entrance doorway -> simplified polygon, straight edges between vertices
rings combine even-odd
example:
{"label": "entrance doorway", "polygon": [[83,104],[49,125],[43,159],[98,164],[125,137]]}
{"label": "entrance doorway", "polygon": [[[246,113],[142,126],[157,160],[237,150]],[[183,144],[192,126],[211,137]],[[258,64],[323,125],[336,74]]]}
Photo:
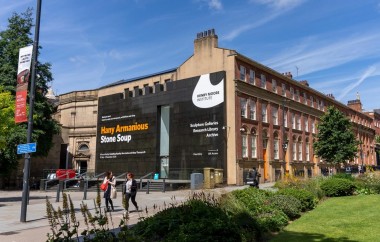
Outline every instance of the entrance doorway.
{"label": "entrance doorway", "polygon": [[159,106],[160,122],[160,131],[159,129],[160,137],[160,143],[159,147],[160,149],[159,153],[160,165],[160,178],[168,178],[169,176],[169,143],[170,135],[169,137],[170,127],[170,107],[168,106],[161,106],[160,108]]}
{"label": "entrance doorway", "polygon": [[77,163],[78,171],[81,175],[82,174],[86,172],[87,172],[87,160],[77,160]]}

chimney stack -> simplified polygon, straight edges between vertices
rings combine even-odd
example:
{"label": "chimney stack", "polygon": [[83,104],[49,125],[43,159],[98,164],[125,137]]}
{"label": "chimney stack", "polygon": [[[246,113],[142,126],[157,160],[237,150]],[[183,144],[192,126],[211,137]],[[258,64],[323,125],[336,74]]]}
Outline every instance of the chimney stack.
{"label": "chimney stack", "polygon": [[211,51],[212,48],[217,48],[218,46],[218,37],[215,33],[215,31],[214,29],[210,29],[205,31],[197,33],[196,38],[194,41],[194,56],[195,54],[203,52],[204,54],[207,50]]}
{"label": "chimney stack", "polygon": [[286,72],[282,74],[285,75],[287,77],[292,79],[293,77],[291,73],[292,72]]}
{"label": "chimney stack", "polygon": [[309,84],[307,80],[304,80],[300,81],[301,84],[309,87]]}

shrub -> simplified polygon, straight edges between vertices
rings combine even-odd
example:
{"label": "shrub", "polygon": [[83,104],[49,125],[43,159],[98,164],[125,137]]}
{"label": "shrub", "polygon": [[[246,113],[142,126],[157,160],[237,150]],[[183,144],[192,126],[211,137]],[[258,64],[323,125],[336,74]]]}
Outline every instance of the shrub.
{"label": "shrub", "polygon": [[177,207],[171,207],[160,212],[155,215],[137,223],[132,229],[133,233],[148,241],[241,241],[241,238],[238,232],[238,228],[221,209],[216,206],[200,200],[191,200]]}
{"label": "shrub", "polygon": [[302,205],[300,201],[296,198],[292,196],[284,195],[278,195],[276,194],[270,198],[271,205],[279,209],[283,212],[292,220],[297,218],[301,216]]}
{"label": "shrub", "polygon": [[346,179],[352,181],[356,180],[355,179],[351,174],[342,173],[338,173],[336,174],[335,174],[331,177],[334,178],[339,178]]}
{"label": "shrub", "polygon": [[305,211],[313,209],[317,205],[318,201],[317,197],[311,192],[304,189],[290,188],[286,188],[278,191],[278,194],[283,195],[288,195],[297,198],[301,203],[301,210],[304,211]]}
{"label": "shrub", "polygon": [[[287,225],[288,221],[287,215],[279,209],[271,205],[270,198],[275,194],[268,191],[250,188],[241,190],[236,190],[230,193],[231,195],[224,197],[221,202],[221,206],[231,217],[235,216],[240,213],[246,213],[250,215],[253,220],[251,226],[256,226],[258,230],[258,236],[263,232],[272,231],[278,231],[282,228]],[[230,204],[232,203],[237,204],[237,205]]]}
{"label": "shrub", "polygon": [[350,180],[342,178],[331,178],[322,182],[321,187],[321,189],[325,192],[326,196],[331,197],[343,196],[347,196],[352,195],[355,190],[356,186],[355,186],[354,182],[350,181]]}
{"label": "shrub", "polygon": [[318,177],[307,179],[298,179],[297,177],[287,176],[282,180],[278,181],[275,183],[275,187],[281,190],[281,189],[290,188],[303,189],[309,191],[314,194],[314,196],[318,198],[318,199],[322,199],[324,196],[324,192],[320,189],[320,184],[323,179],[324,178]]}
{"label": "shrub", "polygon": [[367,194],[365,195],[372,194],[380,194],[380,173],[378,172],[368,172],[361,175],[356,179],[355,184],[356,184],[358,189],[356,191],[360,194]]}

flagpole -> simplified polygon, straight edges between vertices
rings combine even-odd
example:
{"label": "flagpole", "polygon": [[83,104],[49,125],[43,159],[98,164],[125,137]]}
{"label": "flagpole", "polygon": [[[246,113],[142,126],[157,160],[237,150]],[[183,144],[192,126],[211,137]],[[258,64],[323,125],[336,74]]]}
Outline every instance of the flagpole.
{"label": "flagpole", "polygon": [[[35,80],[36,74],[37,58],[39,42],[39,29],[40,25],[41,5],[41,0],[37,0],[36,22],[33,49],[33,53],[31,71],[31,83],[29,95],[29,113],[28,120],[27,139],[27,143],[31,143],[33,127],[33,116],[35,93]],[[23,185],[22,200],[21,211],[20,222],[26,222],[27,205],[29,198],[29,188],[30,166],[31,159],[29,153],[25,153],[25,160],[23,174]]]}

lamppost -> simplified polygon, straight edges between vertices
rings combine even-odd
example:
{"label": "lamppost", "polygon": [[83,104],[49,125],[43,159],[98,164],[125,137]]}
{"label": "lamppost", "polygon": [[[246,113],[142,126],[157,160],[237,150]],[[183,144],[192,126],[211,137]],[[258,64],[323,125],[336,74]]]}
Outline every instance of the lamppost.
{"label": "lamppost", "polygon": [[364,173],[364,165],[363,154],[362,143],[360,140],[360,150],[361,164],[361,173]]}
{"label": "lamppost", "polygon": [[[35,83],[36,74],[37,60],[39,37],[39,33],[41,10],[41,4],[42,0],[38,0],[37,3],[36,20],[34,41],[33,44],[33,50],[31,70],[31,79],[29,97],[29,113],[28,120],[27,139],[27,143],[30,143],[32,141],[33,123],[33,115],[34,107],[35,91],[36,81]],[[23,173],[24,171],[23,178],[23,187],[22,196],[21,211],[20,222],[26,222],[27,207],[29,199],[29,188],[30,168],[31,158],[29,153],[25,153],[25,159]]]}
{"label": "lamppost", "polygon": [[[286,136],[285,131],[286,133],[285,124],[286,124],[285,117],[285,103],[290,101],[284,98],[283,97],[282,104],[282,109],[283,113],[282,117],[283,121],[282,126],[282,134],[283,132],[282,139],[283,156],[283,160],[286,164],[286,152],[288,147],[288,141],[286,140]],[[286,165],[285,166],[285,171],[286,169]]]}

